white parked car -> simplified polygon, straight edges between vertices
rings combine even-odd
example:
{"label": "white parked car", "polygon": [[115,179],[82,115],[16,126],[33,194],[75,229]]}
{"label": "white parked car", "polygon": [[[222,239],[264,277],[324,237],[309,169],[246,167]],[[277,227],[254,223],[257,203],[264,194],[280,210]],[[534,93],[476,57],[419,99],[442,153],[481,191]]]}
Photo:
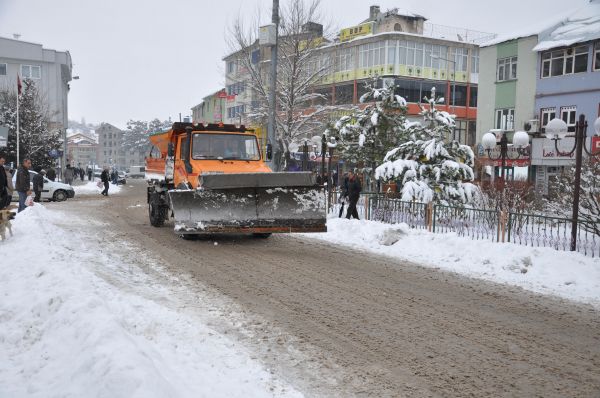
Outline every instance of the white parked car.
{"label": "white parked car", "polygon": [[[52,181],[44,177],[44,185],[41,196],[41,200],[58,201],[58,202],[67,200],[69,198],[73,198],[75,194],[73,187],[67,184]],[[33,186],[33,177],[37,174],[35,171],[29,170],[30,176],[31,186]],[[12,200],[18,202],[18,194],[15,190],[12,196]],[[13,177],[13,185],[16,184],[16,171]]]}

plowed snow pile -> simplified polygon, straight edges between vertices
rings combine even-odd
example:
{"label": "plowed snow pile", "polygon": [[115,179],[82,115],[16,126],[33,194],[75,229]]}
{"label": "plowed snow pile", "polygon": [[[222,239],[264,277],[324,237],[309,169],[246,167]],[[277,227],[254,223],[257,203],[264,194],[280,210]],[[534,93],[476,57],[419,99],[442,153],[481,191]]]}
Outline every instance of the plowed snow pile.
{"label": "plowed snow pile", "polygon": [[[166,288],[144,287],[148,283],[142,280],[139,287],[116,283],[115,273],[123,271],[112,249],[70,234],[61,225],[69,216],[65,213],[48,210],[37,204],[17,216],[13,224],[14,237],[0,244],[0,397],[246,397],[297,396],[301,395],[279,382],[235,342],[216,332],[192,316],[177,311],[178,304],[166,305],[172,298]],[[88,221],[71,218],[68,223],[84,223]],[[135,294],[142,289],[148,294]]]}

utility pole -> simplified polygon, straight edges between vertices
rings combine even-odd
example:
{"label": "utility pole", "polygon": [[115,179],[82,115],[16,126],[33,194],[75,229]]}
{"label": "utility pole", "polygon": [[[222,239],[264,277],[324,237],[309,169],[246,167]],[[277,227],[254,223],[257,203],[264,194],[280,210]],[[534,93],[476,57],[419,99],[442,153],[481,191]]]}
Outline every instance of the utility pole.
{"label": "utility pole", "polygon": [[276,137],[276,100],[277,78],[278,39],[279,13],[279,0],[273,0],[272,22],[275,26],[275,45],[271,46],[271,71],[270,75],[271,79],[271,89],[269,95],[269,112],[267,138],[267,142],[271,144],[273,149],[273,154],[272,167],[278,171],[279,165],[278,159],[280,158],[281,152]]}

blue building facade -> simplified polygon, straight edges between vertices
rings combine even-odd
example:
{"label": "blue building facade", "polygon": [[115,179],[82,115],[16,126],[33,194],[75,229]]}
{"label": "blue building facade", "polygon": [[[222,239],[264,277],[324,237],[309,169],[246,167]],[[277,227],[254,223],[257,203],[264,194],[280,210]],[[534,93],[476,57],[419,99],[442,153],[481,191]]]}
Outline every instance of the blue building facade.
{"label": "blue building facade", "polygon": [[[569,47],[562,47],[550,49],[538,53],[535,109],[539,117],[540,128],[542,133],[548,121],[555,117],[563,119],[569,127],[569,131],[574,131],[574,125],[580,114],[584,114],[590,125],[600,114],[600,40],[574,44]],[[594,135],[593,128],[588,128],[588,135]]]}

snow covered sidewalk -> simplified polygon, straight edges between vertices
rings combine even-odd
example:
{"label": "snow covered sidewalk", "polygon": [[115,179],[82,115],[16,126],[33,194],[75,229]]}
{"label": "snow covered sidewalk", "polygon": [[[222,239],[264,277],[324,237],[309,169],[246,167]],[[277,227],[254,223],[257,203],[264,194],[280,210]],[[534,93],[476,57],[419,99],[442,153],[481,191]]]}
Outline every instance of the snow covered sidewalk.
{"label": "snow covered sidewalk", "polygon": [[[81,185],[73,185],[74,191],[75,189],[76,196],[85,195],[96,195],[100,193],[103,189],[103,187],[98,189],[97,182],[89,181]],[[109,195],[114,194],[121,192],[122,186],[120,185],[116,185],[111,183],[109,189]]]}
{"label": "snow covered sidewalk", "polygon": [[372,221],[331,218],[328,221],[328,232],[321,234],[306,234],[305,237],[324,240],[334,244],[343,245],[409,261],[422,265],[454,272],[472,277],[500,283],[515,285],[534,292],[554,295],[600,307],[600,259],[586,257],[579,253],[563,252],[548,248],[535,248],[506,243],[497,243],[460,237],[453,233],[435,234],[426,231],[411,229],[405,224],[391,225]]}
{"label": "snow covered sidewalk", "polygon": [[176,310],[180,306],[169,287],[154,282],[143,273],[137,273],[127,281],[127,267],[113,251],[101,246],[97,237],[74,236],[62,225],[84,227],[95,221],[86,221],[37,204],[17,216],[13,224],[14,237],[0,243],[0,397],[244,397],[297,396],[301,395],[277,380],[235,342],[211,329],[194,316]]}

